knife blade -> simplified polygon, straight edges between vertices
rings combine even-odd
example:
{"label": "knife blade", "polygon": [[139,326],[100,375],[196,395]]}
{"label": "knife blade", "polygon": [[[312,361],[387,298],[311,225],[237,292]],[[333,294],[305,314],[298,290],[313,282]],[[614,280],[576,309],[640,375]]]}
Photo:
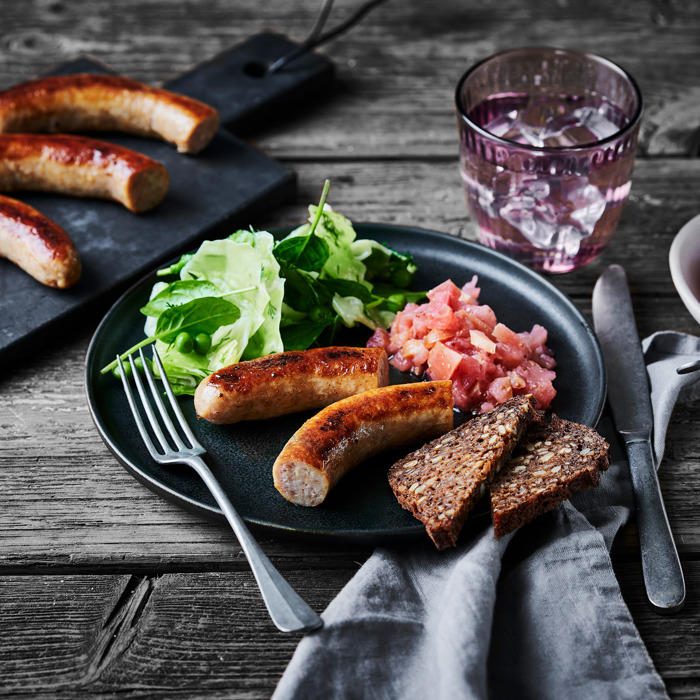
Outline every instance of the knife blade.
{"label": "knife blade", "polygon": [[644,580],[648,597],[655,611],[661,613],[673,613],[680,610],[685,600],[685,581],[666,512],[656,471],[652,447],[653,416],[648,378],[633,312],[625,270],[620,265],[611,265],[600,276],[594,288],[592,300],[594,326],[602,348],[608,379],[608,402],[612,412],[615,426],[624,443],[628,458],[633,489]]}

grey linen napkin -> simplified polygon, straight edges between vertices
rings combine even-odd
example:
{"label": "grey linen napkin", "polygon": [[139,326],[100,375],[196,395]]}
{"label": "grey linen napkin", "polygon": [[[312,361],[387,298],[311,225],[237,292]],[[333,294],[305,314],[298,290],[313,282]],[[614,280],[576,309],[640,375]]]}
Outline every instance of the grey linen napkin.
{"label": "grey linen napkin", "polygon": [[[302,639],[272,699],[426,699],[431,700],[577,698],[667,698],[665,687],[652,663],[620,593],[608,553],[615,536],[631,515],[633,501],[627,464],[607,415],[598,427],[611,443],[611,465],[598,488],[577,496],[508,537],[495,541],[488,513],[471,518],[457,548],[439,553],[430,542],[398,548],[378,548],[323,613],[324,628]],[[654,408],[657,464],[661,461],[665,433],[675,403],[700,397],[700,374],[676,375],[675,367],[700,357],[700,338],[664,331],[644,340],[643,346],[651,383]]]}

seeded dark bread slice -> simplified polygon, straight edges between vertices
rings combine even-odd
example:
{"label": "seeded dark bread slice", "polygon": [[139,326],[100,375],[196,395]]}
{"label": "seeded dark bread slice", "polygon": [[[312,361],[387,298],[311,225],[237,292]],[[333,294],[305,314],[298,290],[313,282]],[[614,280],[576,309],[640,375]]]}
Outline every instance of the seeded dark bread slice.
{"label": "seeded dark bread slice", "polygon": [[394,464],[389,471],[389,482],[400,504],[424,524],[429,535],[439,550],[455,545],[468,514],[486,490],[485,482],[493,477],[509,458],[518,440],[531,421],[541,419],[534,407],[534,401],[530,395],[514,397],[490,412],[472,419],[456,429],[427,444]]}
{"label": "seeded dark bread slice", "polygon": [[551,421],[531,426],[522,438],[512,457],[489,486],[491,498],[491,509],[496,538],[500,538],[532,520],[539,515],[553,509],[576,492],[598,486],[600,482],[600,473],[609,467],[609,444],[591,428],[552,416]]}

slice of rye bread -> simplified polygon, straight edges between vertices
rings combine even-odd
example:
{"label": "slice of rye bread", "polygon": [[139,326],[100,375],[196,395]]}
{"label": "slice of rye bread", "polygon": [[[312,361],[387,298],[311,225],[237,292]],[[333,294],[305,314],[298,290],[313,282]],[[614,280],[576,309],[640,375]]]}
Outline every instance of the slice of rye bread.
{"label": "slice of rye bread", "polygon": [[609,444],[591,428],[552,416],[551,421],[533,425],[526,431],[508,463],[489,485],[491,500],[491,510],[496,538],[500,538],[532,520],[539,515],[553,509],[576,492],[598,486],[600,482],[600,473],[609,467]]}
{"label": "slice of rye bread", "polygon": [[389,471],[389,482],[400,504],[424,524],[429,535],[439,550],[455,545],[459,534],[470,511],[485,492],[485,484],[507,461],[521,435],[532,421],[542,419],[534,407],[534,399],[529,395],[514,397],[491,411],[471,419],[459,427],[425,445],[394,464]]}

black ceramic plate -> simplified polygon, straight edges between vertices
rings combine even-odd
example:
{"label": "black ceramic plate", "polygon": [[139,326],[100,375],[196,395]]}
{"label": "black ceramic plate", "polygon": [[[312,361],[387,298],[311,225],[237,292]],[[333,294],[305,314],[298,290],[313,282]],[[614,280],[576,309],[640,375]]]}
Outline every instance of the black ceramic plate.
{"label": "black ceramic plate", "polygon": [[[206,459],[239,513],[250,524],[268,530],[271,534],[340,539],[370,544],[425,536],[422,525],[398,505],[388,485],[385,472],[398,455],[386,454],[368,461],[346,476],[323,504],[313,509],[289,504],[274,488],[270,467],[287,440],[310,414],[301,414],[265,421],[217,427],[195,418],[191,396],[180,399],[185,414],[208,454]],[[411,252],[419,266],[414,288],[426,290],[448,278],[461,286],[477,273],[481,290],[480,301],[493,307],[500,321],[517,331],[530,330],[535,322],[549,330],[549,343],[558,362],[556,385],[558,392],[551,408],[563,418],[595,426],[605,401],[606,381],[602,355],[594,333],[574,305],[540,275],[487,248],[438,233],[411,228],[374,224],[357,224],[358,237],[373,238],[397,250]],[[99,371],[119,353],[143,338],[143,318],[138,309],[146,302],[156,277],[152,273],[127,292],[110,310],[98,328],[89,347],[86,364],[87,395],[92,416],[104,441],[129,473],[152,490],[187,509],[210,518],[223,520],[223,515],[198,477],[188,467],[163,467],[151,461],[136,430],[120,382]],[[396,372],[393,381],[399,383],[409,378]]]}

